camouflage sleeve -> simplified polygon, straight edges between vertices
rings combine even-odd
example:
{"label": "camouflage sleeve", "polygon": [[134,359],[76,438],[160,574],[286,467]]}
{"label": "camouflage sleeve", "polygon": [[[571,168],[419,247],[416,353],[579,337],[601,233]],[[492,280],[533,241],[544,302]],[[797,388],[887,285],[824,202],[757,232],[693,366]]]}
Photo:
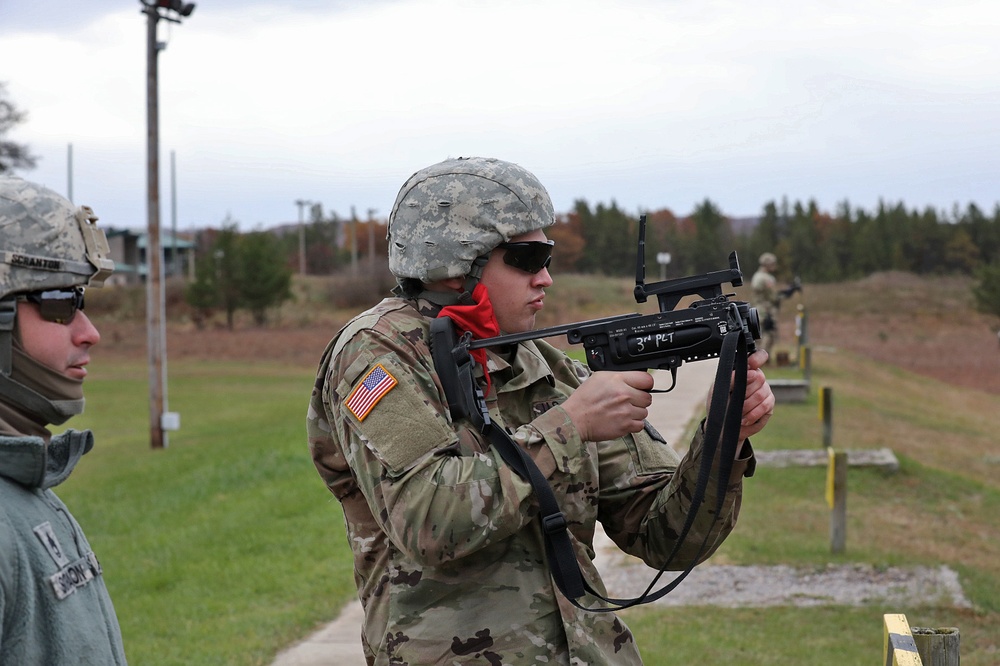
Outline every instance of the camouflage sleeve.
{"label": "camouflage sleeve", "polygon": [[[419,564],[434,565],[461,558],[521,530],[531,520],[531,486],[519,479],[494,451],[481,444],[480,434],[466,424],[452,424],[423,342],[414,344],[398,336],[390,337],[368,328],[355,335],[332,361],[322,393],[322,410],[328,421],[332,439],[337,439],[373,517],[394,545]],[[374,405],[360,404],[356,397],[374,373],[391,377],[392,386],[378,397]]]}
{"label": "camouflage sleeve", "polygon": [[[643,559],[650,566],[661,569],[672,551],[690,510],[704,447],[703,423],[694,436],[687,454],[681,459],[664,443],[656,440],[647,432],[601,444],[601,504],[599,517],[607,533],[623,551]],[[717,457],[704,499],[688,534],[668,568],[672,570],[684,569],[696,556],[701,562],[714,552],[733,529],[738,517],[742,496],[742,479],[752,462],[752,449],[745,445],[740,459],[736,460],[727,487],[722,511],[716,520],[715,509],[720,490],[716,474],[719,462]]]}
{"label": "camouflage sleeve", "polygon": [[516,443],[526,449],[545,478],[551,478],[556,469],[567,475],[573,472],[572,463],[586,454],[586,445],[580,437],[568,414],[562,407],[556,406],[537,417],[530,423],[517,427],[512,436]]}

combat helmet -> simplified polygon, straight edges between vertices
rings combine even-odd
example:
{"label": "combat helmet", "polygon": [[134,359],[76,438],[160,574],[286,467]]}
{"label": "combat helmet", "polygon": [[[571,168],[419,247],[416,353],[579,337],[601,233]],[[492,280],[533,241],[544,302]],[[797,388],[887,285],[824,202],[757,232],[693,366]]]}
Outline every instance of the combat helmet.
{"label": "combat helmet", "polygon": [[36,402],[43,397],[12,379],[12,337],[17,309],[17,296],[24,293],[84,286],[101,286],[114,269],[105,233],[96,226],[97,218],[90,207],[75,205],[51,189],[8,175],[0,175],[0,393],[43,414]]}
{"label": "combat helmet", "polygon": [[555,222],[552,202],[546,190],[534,175],[519,165],[493,158],[467,157],[446,160],[417,171],[404,183],[397,196],[388,220],[389,268],[402,287],[409,281],[417,280],[424,284],[444,279],[467,276],[466,291],[471,293],[493,249],[514,237],[551,226]]}
{"label": "combat helmet", "polygon": [[760,255],[759,260],[759,265],[764,266],[772,267],[776,266],[777,262],[776,255],[770,252],[765,252]]}

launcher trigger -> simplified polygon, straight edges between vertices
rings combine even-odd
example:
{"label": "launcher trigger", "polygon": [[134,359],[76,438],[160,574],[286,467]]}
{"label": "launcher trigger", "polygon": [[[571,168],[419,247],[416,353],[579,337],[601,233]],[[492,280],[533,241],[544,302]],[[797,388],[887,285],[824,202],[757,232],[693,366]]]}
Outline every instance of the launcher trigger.
{"label": "launcher trigger", "polygon": [[655,389],[657,388],[650,389],[650,393],[667,393],[671,391],[676,387],[677,379],[677,366],[671,366],[669,370],[672,379],[670,387],[666,389]]}

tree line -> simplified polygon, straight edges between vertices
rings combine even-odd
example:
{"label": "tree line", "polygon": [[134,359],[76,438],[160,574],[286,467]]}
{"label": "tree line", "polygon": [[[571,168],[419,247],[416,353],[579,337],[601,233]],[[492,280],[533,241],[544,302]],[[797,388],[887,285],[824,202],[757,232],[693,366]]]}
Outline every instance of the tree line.
{"label": "tree line", "polygon": [[[666,270],[668,278],[725,268],[728,251],[737,250],[745,273],[754,271],[761,252],[774,252],[785,277],[797,276],[807,282],[834,282],[857,278],[879,271],[897,270],[921,274],[974,274],[985,266],[1000,263],[1000,204],[988,216],[974,203],[946,214],[930,208],[923,211],[907,209],[904,204],[880,203],[874,211],[854,208],[844,201],[833,215],[819,210],[815,202],[767,202],[760,217],[738,228],[707,198],[688,216],[678,217],[668,210],[647,212],[646,249],[647,263],[652,263],[657,252],[668,252],[672,259]],[[577,201],[573,212],[560,218],[560,223],[548,233],[557,240],[556,260],[560,270],[625,275],[634,275],[638,234],[638,216],[626,213],[614,205],[599,204],[593,209],[584,201]]]}
{"label": "tree line", "polygon": [[[757,219],[733,221],[708,198],[686,216],[677,216],[668,209],[646,212],[645,257],[648,281],[698,274],[728,268],[728,254],[737,251],[745,277],[751,276],[763,251],[778,256],[779,279],[798,277],[804,282],[834,282],[859,278],[877,271],[898,270],[924,275],[959,274],[977,277],[974,294],[981,310],[1000,317],[1000,204],[988,216],[975,203],[946,213],[929,208],[921,211],[883,202],[872,212],[842,202],[833,215],[819,210],[815,202],[768,202]],[[199,242],[196,280],[188,287],[188,303],[207,312],[212,308],[224,308],[231,323],[234,309],[247,306],[262,323],[267,309],[290,297],[290,276],[304,266],[307,274],[321,275],[385,269],[387,248],[384,220],[341,218],[314,205],[310,222],[300,227],[240,234],[231,220],[221,231],[205,231]],[[552,270],[565,273],[596,273],[612,276],[634,276],[636,267],[639,215],[627,213],[614,203],[591,206],[584,200],[577,200],[571,213],[561,214],[546,234],[557,242]],[[671,262],[660,267],[655,260],[658,254],[669,253]]]}

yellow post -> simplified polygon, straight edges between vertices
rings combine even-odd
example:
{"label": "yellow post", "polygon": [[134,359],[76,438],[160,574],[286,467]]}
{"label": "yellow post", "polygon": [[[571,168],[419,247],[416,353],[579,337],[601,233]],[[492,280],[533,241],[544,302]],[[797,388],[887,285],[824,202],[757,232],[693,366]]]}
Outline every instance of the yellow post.
{"label": "yellow post", "polygon": [[829,462],[827,480],[827,500],[831,509],[830,526],[831,552],[835,554],[843,553],[846,549],[847,515],[847,479],[848,461],[846,452],[835,452],[831,446],[829,450]]}
{"label": "yellow post", "polygon": [[919,655],[906,616],[901,614],[884,614],[884,658],[883,663],[887,666],[924,666]]}
{"label": "yellow post", "polygon": [[832,446],[832,437],[833,387],[825,386],[820,388],[819,411],[819,415],[823,425],[823,445],[828,448]]}

